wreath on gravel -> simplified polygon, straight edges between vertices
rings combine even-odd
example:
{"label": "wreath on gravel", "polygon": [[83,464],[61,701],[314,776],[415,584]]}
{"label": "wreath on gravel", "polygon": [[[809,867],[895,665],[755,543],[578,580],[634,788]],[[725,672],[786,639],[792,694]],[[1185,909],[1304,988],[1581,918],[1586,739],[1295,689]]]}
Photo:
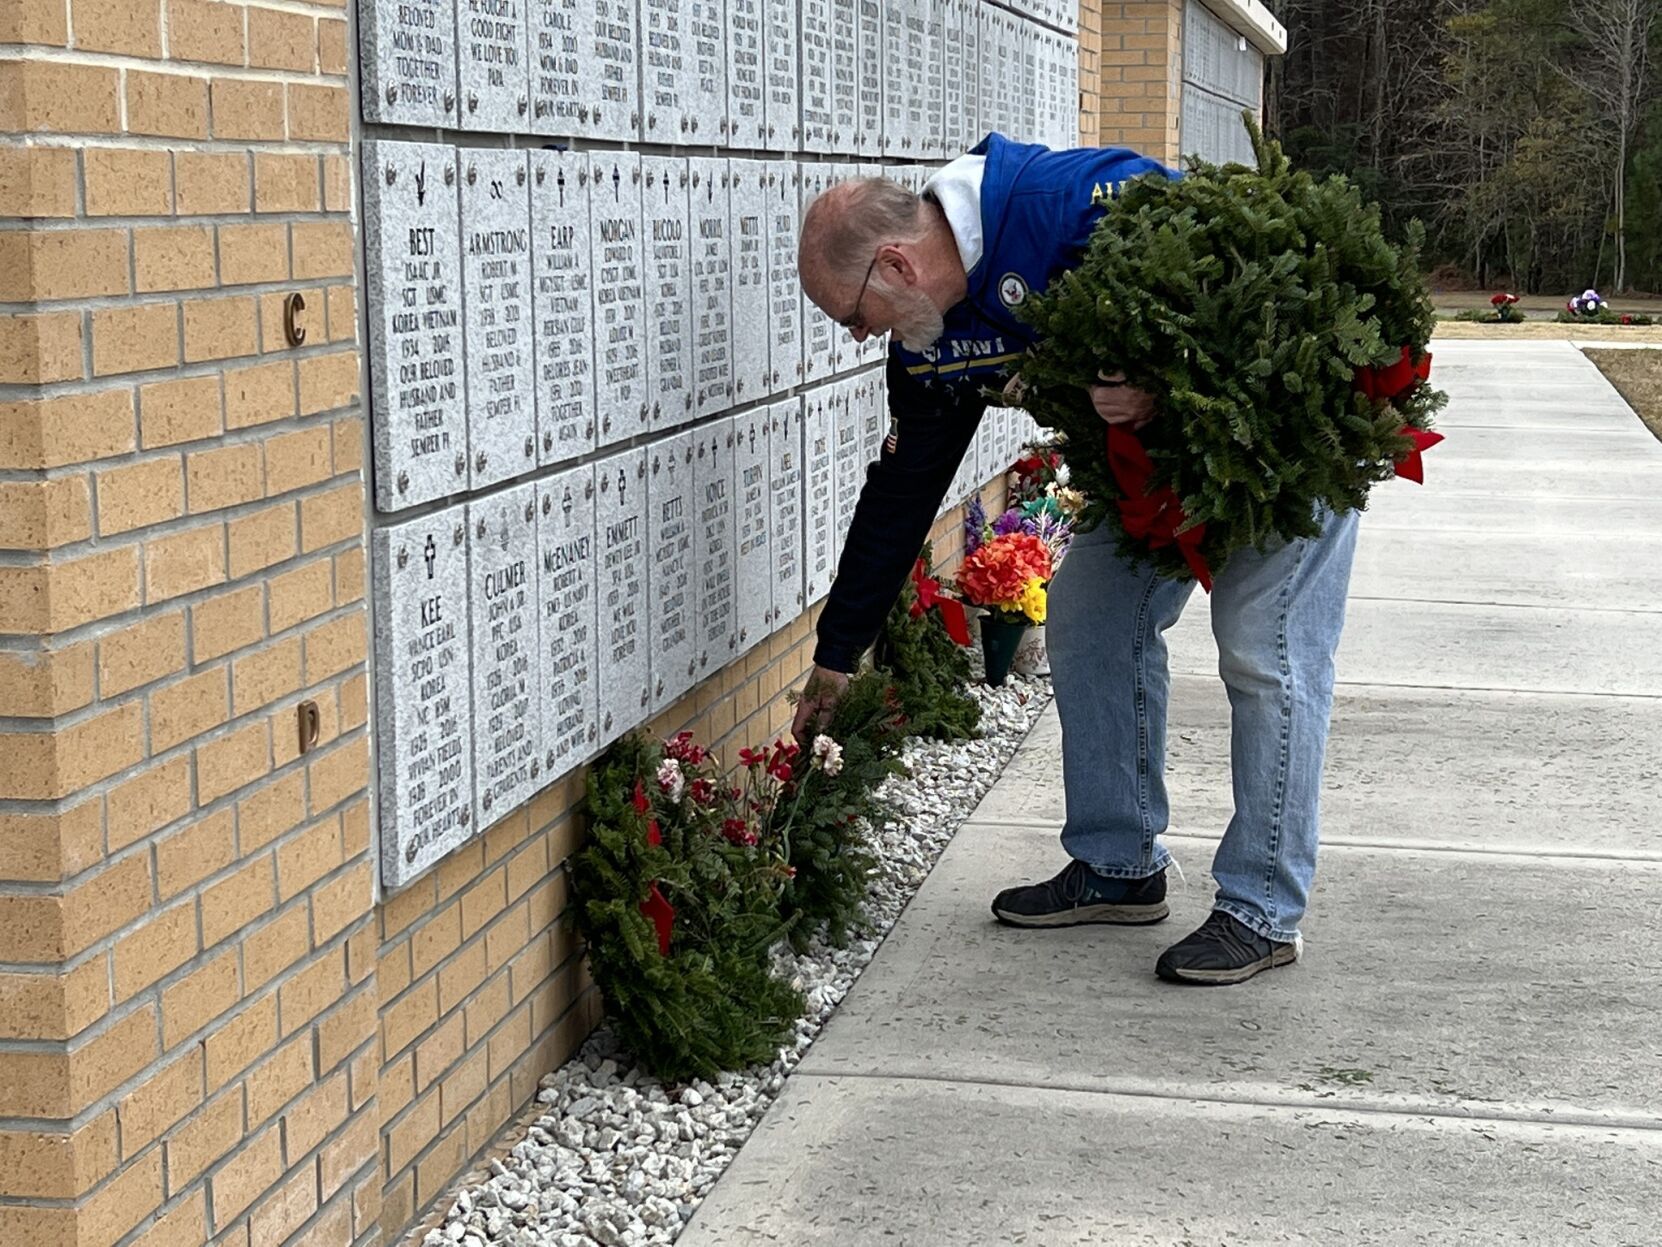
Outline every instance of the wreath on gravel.
{"label": "wreath on gravel", "polygon": [[[1319,180],[1293,169],[1277,144],[1266,140],[1247,115],[1257,166],[1198,163],[1180,180],[1150,175],[1128,182],[1095,229],[1082,263],[1021,307],[1039,339],[1018,366],[1021,402],[1039,423],[1058,431],[1073,485],[1087,497],[1082,529],[1107,520],[1120,528],[1122,551],[1178,578],[1193,576],[1204,584],[1239,550],[1319,533],[1319,506],[1339,512],[1362,508],[1374,483],[1418,470],[1418,452],[1441,438],[1427,430],[1445,398],[1427,383],[1434,312],[1417,260],[1423,232],[1416,224],[1401,247],[1386,240],[1378,209],[1342,176]],[[1157,415],[1139,431],[1103,425],[1084,389],[1115,372],[1156,396]]]}

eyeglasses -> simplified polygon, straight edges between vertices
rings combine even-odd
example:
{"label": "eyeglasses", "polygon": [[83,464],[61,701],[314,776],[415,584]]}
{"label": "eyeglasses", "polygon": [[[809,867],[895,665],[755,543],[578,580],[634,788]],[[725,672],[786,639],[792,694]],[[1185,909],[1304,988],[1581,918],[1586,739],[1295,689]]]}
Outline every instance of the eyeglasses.
{"label": "eyeglasses", "polygon": [[848,316],[839,320],[837,324],[846,329],[853,330],[861,324],[860,307],[880,252],[873,255],[852,311]]}

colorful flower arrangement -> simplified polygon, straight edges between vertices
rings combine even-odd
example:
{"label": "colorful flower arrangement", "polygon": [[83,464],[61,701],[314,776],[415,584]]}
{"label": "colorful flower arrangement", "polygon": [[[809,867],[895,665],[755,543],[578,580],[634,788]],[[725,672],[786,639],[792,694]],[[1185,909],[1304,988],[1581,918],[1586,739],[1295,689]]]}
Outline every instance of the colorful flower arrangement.
{"label": "colorful flower arrangement", "polygon": [[1604,325],[1649,325],[1655,322],[1651,316],[1638,313],[1616,313],[1610,309],[1607,301],[1594,289],[1588,289],[1568,300],[1563,311],[1559,312],[1556,318],[1559,323],[1594,323]]}
{"label": "colorful flower arrangement", "polygon": [[1006,479],[1008,501],[1013,505],[1028,502],[1044,497],[1050,488],[1067,484],[1067,470],[1059,451],[1048,446],[1030,449],[1013,463]]}
{"label": "colorful flower arrangement", "polygon": [[1596,290],[1589,288],[1580,295],[1571,298],[1566,305],[1567,310],[1574,316],[1585,318],[1595,318],[1607,309],[1607,303]]}
{"label": "colorful flower arrangement", "polygon": [[[1021,526],[1030,522],[1014,509],[1007,511],[972,551],[967,552],[956,581],[963,601],[987,610],[996,618],[1012,623],[1044,624],[1046,616],[1047,587],[1055,569],[1051,548],[1039,535]],[[1015,526],[997,530],[1013,514]]]}
{"label": "colorful flower arrangement", "polygon": [[1490,302],[1494,310],[1494,318],[1501,323],[1521,323],[1525,318],[1516,306],[1520,300],[1520,296],[1507,292],[1499,292],[1491,297]]}

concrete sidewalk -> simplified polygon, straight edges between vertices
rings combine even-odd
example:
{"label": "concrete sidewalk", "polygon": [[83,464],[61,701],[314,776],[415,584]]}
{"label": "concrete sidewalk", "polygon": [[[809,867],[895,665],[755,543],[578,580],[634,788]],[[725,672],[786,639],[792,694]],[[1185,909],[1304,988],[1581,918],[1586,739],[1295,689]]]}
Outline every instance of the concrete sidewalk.
{"label": "concrete sidewalk", "polygon": [[1152,929],[1005,930],[986,909],[996,889],[1060,867],[1059,729],[1052,710],[951,847],[680,1242],[689,1247],[759,1243],[965,1247],[970,1244],[1662,1244],[1662,449],[1577,349],[1562,343],[1438,342],[1434,378],[1452,397],[1440,425],[1450,439],[1427,455],[1428,486],[1384,485],[1365,520],[1343,647],[1324,802],[1325,844],[1302,964],[1227,990],[1174,989],[1153,979],[1153,959],[1209,910],[1208,862],[1229,810],[1227,710],[1201,596],[1170,635],[1174,676],[1169,749],[1174,851],[1189,875],[1167,923]]}

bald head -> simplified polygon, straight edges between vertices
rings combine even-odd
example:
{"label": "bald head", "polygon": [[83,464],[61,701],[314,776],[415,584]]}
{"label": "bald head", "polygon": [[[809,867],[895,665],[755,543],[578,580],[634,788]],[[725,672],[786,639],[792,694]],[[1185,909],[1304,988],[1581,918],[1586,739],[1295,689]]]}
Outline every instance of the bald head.
{"label": "bald head", "polygon": [[799,269],[805,282],[822,277],[858,280],[878,248],[887,243],[917,243],[926,235],[928,223],[921,198],[896,182],[881,178],[855,178],[835,184],[811,202],[803,221],[799,245]]}

